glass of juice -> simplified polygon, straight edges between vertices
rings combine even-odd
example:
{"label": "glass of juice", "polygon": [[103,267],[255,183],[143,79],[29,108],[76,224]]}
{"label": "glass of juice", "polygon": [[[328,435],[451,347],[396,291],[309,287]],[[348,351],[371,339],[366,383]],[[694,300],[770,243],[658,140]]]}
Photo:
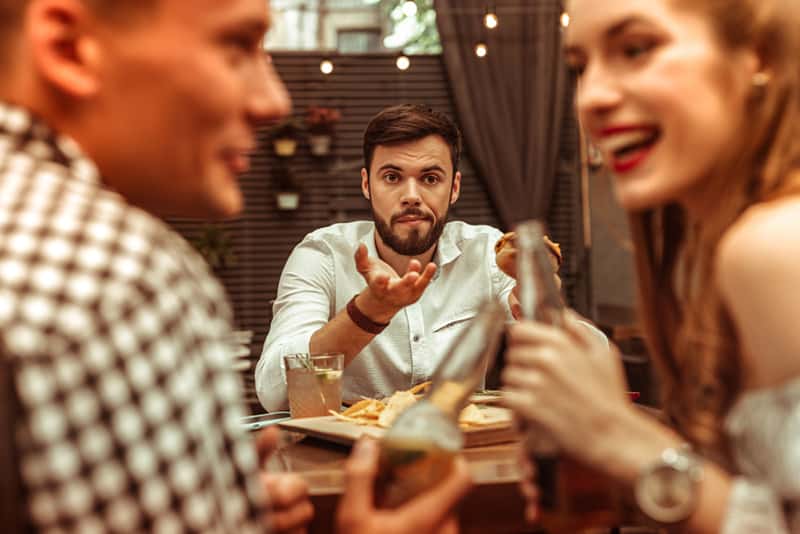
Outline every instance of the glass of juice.
{"label": "glass of juice", "polygon": [[344,357],[342,353],[330,353],[317,355],[303,354],[284,355],[284,366],[286,374],[288,400],[292,418],[316,417],[329,415],[329,410],[339,411],[341,407],[341,381]]}

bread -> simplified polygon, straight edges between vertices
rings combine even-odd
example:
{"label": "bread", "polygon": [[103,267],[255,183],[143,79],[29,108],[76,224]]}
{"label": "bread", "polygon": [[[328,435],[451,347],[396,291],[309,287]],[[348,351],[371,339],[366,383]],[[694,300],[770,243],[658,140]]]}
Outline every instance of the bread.
{"label": "bread", "polygon": [[[516,236],[514,232],[507,232],[495,243],[495,260],[497,265],[504,273],[516,280],[516,258],[517,250],[515,240]],[[554,261],[554,273],[557,273],[563,261],[560,245],[552,241],[548,236],[544,236],[544,241]]]}
{"label": "bread", "polygon": [[495,261],[500,270],[512,278],[516,279],[516,256],[517,250],[515,244],[515,232],[510,232],[503,235],[495,244]]}

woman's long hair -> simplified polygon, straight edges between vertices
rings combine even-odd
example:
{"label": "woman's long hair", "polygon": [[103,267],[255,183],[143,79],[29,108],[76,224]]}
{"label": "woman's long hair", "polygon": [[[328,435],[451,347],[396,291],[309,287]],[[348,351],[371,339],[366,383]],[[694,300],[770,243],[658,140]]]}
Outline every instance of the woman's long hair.
{"label": "woman's long hair", "polygon": [[691,222],[679,206],[671,205],[629,215],[634,244],[642,323],[659,377],[665,413],[679,431],[699,448],[725,462],[729,457],[721,424],[742,388],[742,356],[736,328],[722,301],[714,273],[716,251],[723,234],[749,206],[798,191],[800,159],[800,21],[796,0],[672,0],[684,9],[699,10],[708,18],[724,51],[751,49],[756,51],[769,78],[766,84],[754,84],[740,126],[738,139],[719,160],[710,178],[702,184],[704,198],[716,199],[713,209],[700,223]]}

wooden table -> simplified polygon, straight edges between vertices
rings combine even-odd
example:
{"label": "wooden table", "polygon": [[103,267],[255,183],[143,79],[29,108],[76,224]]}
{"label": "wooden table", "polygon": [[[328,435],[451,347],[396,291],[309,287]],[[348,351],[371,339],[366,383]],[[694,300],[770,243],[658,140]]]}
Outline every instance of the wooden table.
{"label": "wooden table", "polygon": [[[504,444],[464,449],[463,454],[468,463],[475,485],[460,505],[458,513],[462,532],[488,534],[543,532],[541,528],[527,524],[524,519],[524,502],[518,488],[520,473],[517,461],[520,444],[516,442]],[[315,507],[315,517],[309,530],[313,533],[329,533],[333,531],[335,509],[344,486],[344,465],[349,452],[349,448],[297,434],[290,435],[301,440],[279,449],[273,456],[268,467],[274,471],[299,473],[308,483],[312,500]],[[608,491],[603,481],[574,464],[564,464],[570,478],[579,472],[582,487],[593,486],[585,503],[589,514],[598,501],[592,497],[599,494],[601,500]],[[550,532],[575,533],[579,531],[578,525],[586,526],[586,515],[578,513],[568,525],[552,529],[553,519],[544,516],[544,522],[551,525]],[[613,524],[607,514],[598,520],[601,525]],[[609,532],[609,527],[594,532]]]}

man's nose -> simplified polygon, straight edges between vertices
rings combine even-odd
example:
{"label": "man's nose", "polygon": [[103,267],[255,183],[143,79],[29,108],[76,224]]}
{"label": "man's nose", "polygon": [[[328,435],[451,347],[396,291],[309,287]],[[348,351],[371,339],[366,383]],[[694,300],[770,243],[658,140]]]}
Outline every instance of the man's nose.
{"label": "man's nose", "polygon": [[252,122],[258,124],[265,121],[279,119],[288,115],[291,110],[291,100],[287,90],[268,57],[265,56],[258,74],[251,83],[251,88],[248,95],[247,112]]}
{"label": "man's nose", "polygon": [[416,180],[412,178],[407,179],[403,190],[403,194],[401,200],[404,205],[410,205],[419,206],[421,203],[421,198],[419,194],[419,189]]}

